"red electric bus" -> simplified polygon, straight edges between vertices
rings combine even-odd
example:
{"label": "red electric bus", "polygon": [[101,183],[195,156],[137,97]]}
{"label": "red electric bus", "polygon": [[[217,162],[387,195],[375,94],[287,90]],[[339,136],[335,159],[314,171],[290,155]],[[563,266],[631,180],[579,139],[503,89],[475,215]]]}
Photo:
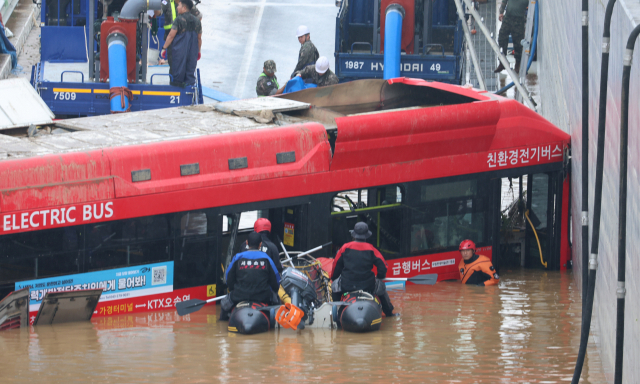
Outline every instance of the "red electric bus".
{"label": "red electric bus", "polygon": [[365,80],[302,91],[279,98],[262,98],[201,106],[61,121],[52,133],[20,138],[20,132],[0,136],[6,154],[0,162],[0,298],[14,290],[29,287],[33,315],[47,291],[99,288],[105,289],[94,317],[171,308],[179,300],[212,298],[222,291],[224,265],[252,229],[253,219],[264,216],[272,222],[272,237],[280,236],[289,251],[303,251],[332,240],[333,248],[314,255],[331,257],[344,242],[350,241],[349,231],[357,221],[366,221],[374,235],[368,240],[378,247],[389,263],[389,278],[437,272],[439,281],[458,278],[459,242],[469,237],[479,246],[479,253],[492,257],[497,268],[510,262],[510,254],[500,255],[503,178],[527,177],[526,200],[529,221],[521,265],[540,268],[542,258],[551,271],[568,267],[569,136],[521,104],[492,94],[446,84],[403,78],[388,80]]}

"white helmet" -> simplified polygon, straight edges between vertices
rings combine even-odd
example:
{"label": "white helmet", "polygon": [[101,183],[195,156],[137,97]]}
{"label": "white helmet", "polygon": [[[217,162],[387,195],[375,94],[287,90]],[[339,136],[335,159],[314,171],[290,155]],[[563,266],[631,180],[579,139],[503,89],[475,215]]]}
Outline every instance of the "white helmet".
{"label": "white helmet", "polygon": [[300,25],[297,29],[296,31],[297,37],[300,37],[310,33],[309,29],[308,27],[304,25]]}
{"label": "white helmet", "polygon": [[316,72],[320,74],[324,74],[329,68],[329,60],[324,56],[322,56],[316,61],[315,66]]}

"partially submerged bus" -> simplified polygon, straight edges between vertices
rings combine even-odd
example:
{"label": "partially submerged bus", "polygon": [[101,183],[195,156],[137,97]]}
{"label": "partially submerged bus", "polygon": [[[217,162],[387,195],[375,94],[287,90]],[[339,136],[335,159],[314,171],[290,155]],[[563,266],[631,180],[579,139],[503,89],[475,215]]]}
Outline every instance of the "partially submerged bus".
{"label": "partially submerged bus", "polygon": [[248,236],[255,218],[266,217],[271,221],[274,242],[280,237],[288,251],[302,251],[332,241],[333,245],[314,256],[333,257],[338,248],[350,239],[349,231],[357,221],[367,222],[373,234],[368,241],[378,247],[389,264],[388,277],[405,277],[436,272],[439,281],[458,278],[459,242],[470,238],[479,246],[479,253],[493,258],[497,269],[512,256],[499,257],[503,216],[501,198],[504,178],[527,177],[526,205],[529,221],[521,265],[540,267],[542,258],[550,271],[568,267],[568,180],[569,136],[521,104],[489,93],[441,83],[400,78],[389,80],[365,80],[302,91],[276,98],[259,98],[208,105],[68,120],[41,129],[31,138],[19,129],[0,133],[0,297],[27,286],[30,290],[30,312],[34,315],[47,291],[105,289],[94,317],[173,308],[176,302],[195,298],[206,299],[223,293],[223,273],[226,263]]}

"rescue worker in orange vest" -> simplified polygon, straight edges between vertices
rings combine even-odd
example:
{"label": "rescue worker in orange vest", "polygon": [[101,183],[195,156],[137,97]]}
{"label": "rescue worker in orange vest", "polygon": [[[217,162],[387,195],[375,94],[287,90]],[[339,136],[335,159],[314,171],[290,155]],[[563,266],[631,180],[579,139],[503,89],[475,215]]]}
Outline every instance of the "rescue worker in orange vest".
{"label": "rescue worker in orange vest", "polygon": [[[361,290],[378,296],[383,311],[387,317],[399,316],[393,312],[394,307],[388,295],[384,281],[387,271],[387,264],[381,253],[372,245],[365,240],[372,235],[366,223],[358,222],[350,232],[354,241],[342,245],[335,258],[331,279],[333,300],[338,302],[341,294]],[[376,275],[373,271],[374,266],[378,270]]]}
{"label": "rescue worker in orange vest", "polygon": [[475,254],[476,246],[474,242],[470,240],[465,240],[460,243],[459,250],[462,256],[462,259],[459,264],[460,277],[462,284],[469,284],[489,286],[498,284],[499,280],[499,276],[495,270],[490,259],[485,256]]}

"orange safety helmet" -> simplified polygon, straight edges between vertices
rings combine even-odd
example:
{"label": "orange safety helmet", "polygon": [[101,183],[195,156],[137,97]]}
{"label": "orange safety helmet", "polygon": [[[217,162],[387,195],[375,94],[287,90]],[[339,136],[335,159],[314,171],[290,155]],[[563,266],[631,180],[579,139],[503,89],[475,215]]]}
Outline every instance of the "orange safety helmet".
{"label": "orange safety helmet", "polygon": [[254,230],[257,234],[263,231],[267,231],[270,232],[271,230],[271,224],[269,220],[265,218],[260,218],[255,221],[254,226]]}
{"label": "orange safety helmet", "polygon": [[468,239],[461,241],[459,248],[459,252],[460,251],[468,249],[472,249],[475,253],[476,249],[476,246],[474,242]]}

